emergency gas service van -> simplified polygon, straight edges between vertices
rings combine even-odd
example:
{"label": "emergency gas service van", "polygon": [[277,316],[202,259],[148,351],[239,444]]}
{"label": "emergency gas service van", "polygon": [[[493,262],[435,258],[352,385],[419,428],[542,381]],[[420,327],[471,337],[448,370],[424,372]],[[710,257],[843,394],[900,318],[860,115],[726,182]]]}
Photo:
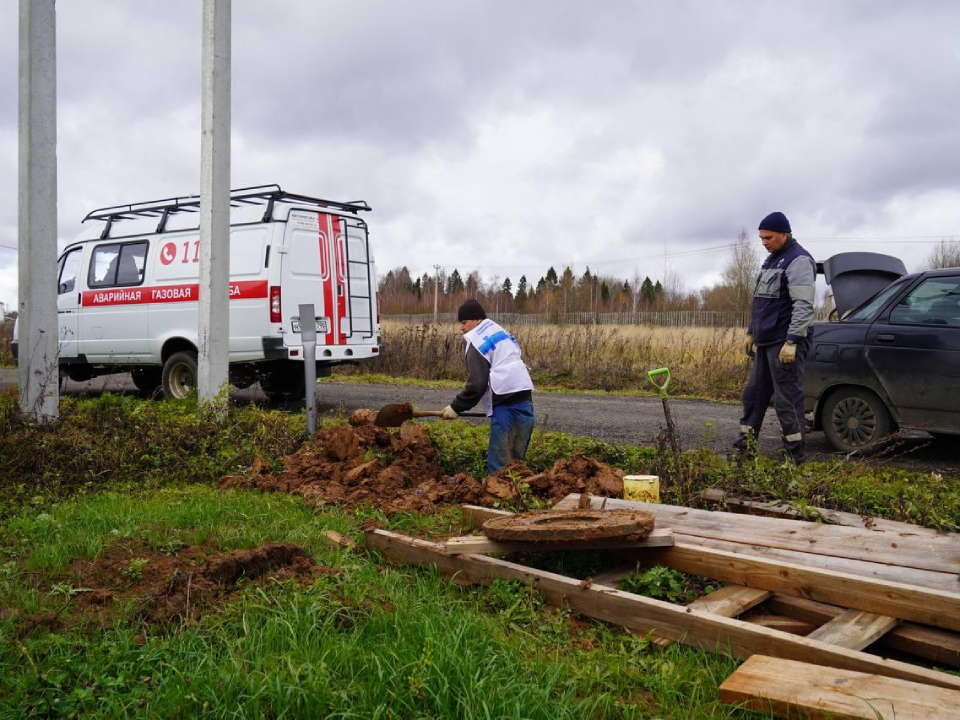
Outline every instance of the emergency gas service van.
{"label": "emergency gas service van", "polygon": [[[229,302],[229,356],[231,385],[244,388],[258,381],[266,394],[276,400],[302,395],[304,379],[300,323],[315,322],[317,333],[317,375],[329,375],[333,366],[377,357],[381,348],[376,275],[367,224],[358,214],[371,208],[364,202],[336,202],[283,191],[277,184],[231,191]],[[161,387],[168,398],[183,398],[195,386],[198,351],[199,239],[199,196],[190,196],[97,209],[83,219],[88,228],[60,255],[58,273],[59,359],[61,371],[77,382],[108,373],[129,372],[139,390],[151,394]],[[298,305],[313,303],[316,318],[299,318]]]}

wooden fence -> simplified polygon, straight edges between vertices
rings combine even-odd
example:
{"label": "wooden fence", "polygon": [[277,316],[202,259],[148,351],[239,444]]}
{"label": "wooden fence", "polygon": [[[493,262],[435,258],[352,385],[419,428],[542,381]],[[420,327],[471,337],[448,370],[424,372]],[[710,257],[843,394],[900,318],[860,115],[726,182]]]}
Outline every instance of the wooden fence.
{"label": "wooden fence", "polygon": [[[610,325],[650,325],[674,327],[747,327],[750,314],[736,311],[645,311],[643,312],[622,312],[600,313],[585,312],[573,313],[491,313],[489,317],[506,326],[529,325],[568,325],[587,324]],[[428,313],[383,316],[383,320],[413,324],[431,324],[434,320],[434,314]],[[436,320],[442,324],[454,323],[457,319],[455,313],[439,313]]]}

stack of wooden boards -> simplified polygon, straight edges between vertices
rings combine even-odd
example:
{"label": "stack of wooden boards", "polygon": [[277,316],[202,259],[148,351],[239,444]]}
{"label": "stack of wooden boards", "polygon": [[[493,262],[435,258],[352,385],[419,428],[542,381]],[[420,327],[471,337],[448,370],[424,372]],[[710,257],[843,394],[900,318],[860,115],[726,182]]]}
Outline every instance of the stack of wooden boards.
{"label": "stack of wooden boards", "polygon": [[[880,654],[911,655],[942,666],[960,667],[960,537],[902,523],[875,523],[868,527],[851,527],[592,497],[591,508],[644,510],[655,514],[657,534],[635,546],[609,547],[630,564],[586,581],[550,573],[484,554],[518,549],[476,537],[452,539],[445,544],[423,541],[380,530],[366,532],[367,545],[392,559],[428,567],[483,583],[499,578],[529,582],[555,606],[565,605],[587,616],[616,623],[664,642],[677,642],[746,659],[755,656],[725,682],[720,694],[726,701],[781,713],[793,708],[814,717],[960,717],[960,677]],[[617,581],[636,568],[638,560],[644,566],[661,565],[727,583],[725,587],[685,607],[617,590]],[[464,519],[475,527],[504,512],[464,505]],[[581,504],[579,495],[567,496],[554,510],[575,510]],[[795,682],[782,682],[788,672]]]}

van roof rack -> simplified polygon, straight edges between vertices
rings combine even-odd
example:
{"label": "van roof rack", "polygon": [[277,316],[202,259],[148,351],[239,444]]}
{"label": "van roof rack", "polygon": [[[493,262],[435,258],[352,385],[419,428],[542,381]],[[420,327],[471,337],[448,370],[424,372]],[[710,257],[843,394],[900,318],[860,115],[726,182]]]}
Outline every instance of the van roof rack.
{"label": "van roof rack", "polygon": [[[107,222],[101,237],[108,237],[113,221],[147,217],[160,217],[157,232],[163,232],[168,217],[172,214],[185,212],[194,213],[199,211],[200,203],[200,195],[190,195],[95,209],[87,214],[82,221],[99,220]],[[230,192],[230,203],[232,207],[240,207],[246,205],[265,205],[264,223],[270,220],[275,202],[289,202],[352,212],[370,211],[371,207],[364,201],[339,202],[283,191],[279,184],[270,184],[235,189]]]}

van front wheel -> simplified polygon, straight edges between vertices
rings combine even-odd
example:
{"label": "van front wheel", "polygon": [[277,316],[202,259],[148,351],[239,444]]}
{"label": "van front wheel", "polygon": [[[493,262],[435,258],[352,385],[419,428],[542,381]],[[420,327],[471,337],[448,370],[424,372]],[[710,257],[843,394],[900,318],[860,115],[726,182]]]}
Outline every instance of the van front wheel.
{"label": "van front wheel", "polygon": [[162,384],[165,397],[172,399],[183,399],[187,397],[196,389],[197,379],[197,353],[192,351],[179,351],[170,356],[164,364],[162,375]]}

